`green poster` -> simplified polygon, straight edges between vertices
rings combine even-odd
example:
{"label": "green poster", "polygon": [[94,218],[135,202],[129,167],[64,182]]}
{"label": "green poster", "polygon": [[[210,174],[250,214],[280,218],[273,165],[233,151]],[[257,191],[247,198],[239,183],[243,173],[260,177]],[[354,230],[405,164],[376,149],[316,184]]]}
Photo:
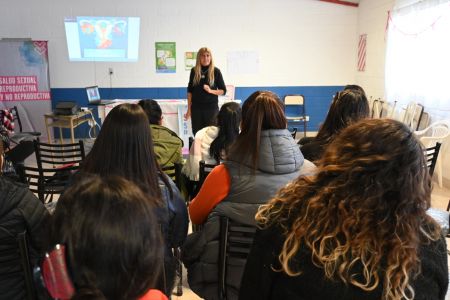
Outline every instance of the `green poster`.
{"label": "green poster", "polygon": [[176,73],[176,42],[156,42],[155,45],[156,70],[157,73]]}
{"label": "green poster", "polygon": [[197,52],[185,52],[185,70],[189,71],[195,66],[196,62],[196,60]]}

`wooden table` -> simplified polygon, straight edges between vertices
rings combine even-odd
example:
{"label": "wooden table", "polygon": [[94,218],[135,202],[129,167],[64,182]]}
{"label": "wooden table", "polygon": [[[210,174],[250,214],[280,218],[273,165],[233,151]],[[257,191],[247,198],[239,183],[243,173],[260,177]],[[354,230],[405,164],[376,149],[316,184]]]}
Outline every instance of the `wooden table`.
{"label": "wooden table", "polygon": [[[50,127],[58,127],[59,129],[60,142],[63,143],[62,128],[67,128],[71,130],[71,142],[74,143],[74,129],[78,126],[82,124],[90,121],[95,124],[95,121],[93,117],[91,110],[87,110],[85,111],[81,111],[74,115],[57,115],[53,113],[47,114],[44,115],[45,123],[47,131],[48,138],[48,142],[51,143],[51,136]],[[95,125],[94,127],[94,135],[95,133]]]}

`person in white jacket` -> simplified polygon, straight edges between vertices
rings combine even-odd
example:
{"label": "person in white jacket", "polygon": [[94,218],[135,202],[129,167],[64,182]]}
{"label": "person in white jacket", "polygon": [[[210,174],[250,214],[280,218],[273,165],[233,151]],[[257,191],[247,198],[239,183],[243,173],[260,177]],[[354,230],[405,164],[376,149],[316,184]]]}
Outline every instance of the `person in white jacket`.
{"label": "person in white jacket", "polygon": [[241,120],[241,108],[239,104],[234,102],[229,102],[222,106],[217,117],[217,126],[211,126],[205,127],[198,131],[195,136],[194,141],[190,149],[189,156],[182,172],[191,180],[194,181],[199,181],[199,163],[202,159],[208,164],[217,164],[226,158],[227,149],[234,141],[239,134],[239,127]]}

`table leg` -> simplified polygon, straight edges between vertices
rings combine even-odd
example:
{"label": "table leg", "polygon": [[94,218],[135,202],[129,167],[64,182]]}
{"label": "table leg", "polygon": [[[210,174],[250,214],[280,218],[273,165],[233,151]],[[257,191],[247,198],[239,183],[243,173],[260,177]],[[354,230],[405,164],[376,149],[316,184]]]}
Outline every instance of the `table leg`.
{"label": "table leg", "polygon": [[51,137],[51,133],[50,128],[52,127],[49,127],[48,120],[48,118],[44,116],[44,119],[46,127],[48,139],[48,143],[51,144],[52,142]]}
{"label": "table leg", "polygon": [[70,122],[71,138],[71,142],[74,143],[74,128],[73,119],[71,119]]}
{"label": "table leg", "polygon": [[59,127],[59,132],[60,140],[60,144],[63,144],[63,136],[62,127]]}

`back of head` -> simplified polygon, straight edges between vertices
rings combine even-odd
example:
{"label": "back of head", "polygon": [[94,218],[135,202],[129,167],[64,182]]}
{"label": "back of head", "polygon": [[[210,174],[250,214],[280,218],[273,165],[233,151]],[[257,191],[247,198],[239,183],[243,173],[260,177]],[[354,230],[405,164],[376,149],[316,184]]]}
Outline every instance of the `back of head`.
{"label": "back of head", "polygon": [[365,95],[366,94],[364,90],[361,86],[354,84],[348,84],[350,85],[346,85],[343,90],[345,91],[346,90],[350,90],[357,91]]}
{"label": "back of head", "polygon": [[232,144],[239,134],[239,128],[241,121],[241,108],[239,104],[235,102],[229,102],[222,105],[217,117],[217,126],[219,127],[219,131],[218,135],[215,140],[211,143],[210,150],[210,155],[215,158],[219,162],[222,158],[222,153],[227,151],[228,147]]}
{"label": "back of head", "polygon": [[158,182],[158,176],[159,168],[157,164],[153,150],[153,143],[148,122],[147,116],[139,105],[133,104],[122,104],[113,108],[106,118],[98,137],[95,142],[92,149],[81,166],[81,171],[103,176],[112,175],[122,176],[138,185],[152,194],[160,194]]}
{"label": "back of head", "polygon": [[261,132],[262,130],[277,129],[286,129],[287,125],[287,121],[284,112],[284,105],[277,95],[269,91],[257,91],[250,95],[244,103],[242,107],[242,115],[241,130],[240,134],[230,149],[230,159],[239,162],[250,161],[254,170],[257,168],[257,164],[259,152],[259,148]]}
{"label": "back of head", "polygon": [[[284,269],[293,274],[293,270],[288,265],[296,251],[289,252],[303,242],[312,252],[314,261],[324,269],[325,275],[329,278],[338,278],[368,291],[380,284],[386,288],[384,292],[387,299],[399,299],[406,295],[411,299],[409,280],[419,269],[418,249],[420,244],[439,238],[439,227],[426,213],[430,205],[431,184],[420,143],[407,126],[398,121],[386,119],[366,119],[349,126],[340,133],[327,148],[318,165],[318,172],[314,177],[297,179],[294,184],[286,188],[262,210],[258,214],[257,219],[263,223],[295,224],[289,228],[285,226],[287,240],[284,245],[280,259]],[[351,265],[357,260],[367,268],[367,273],[355,275]]]}
{"label": "back of head", "polygon": [[360,91],[351,89],[340,91],[335,95],[326,118],[317,135],[317,139],[325,143],[329,143],[335,136],[339,132],[351,124],[356,122],[369,116],[369,105],[365,94]]}
{"label": "back of head", "polygon": [[67,190],[59,200],[53,217],[51,221],[48,245],[50,250],[55,244],[63,244],[66,248],[66,257],[70,270],[71,277],[76,291],[73,299],[137,299],[144,294],[148,289],[153,288],[161,273],[164,248],[159,227],[155,220],[153,201],[131,182],[116,176],[102,178],[98,176],[86,176]]}
{"label": "back of head", "polygon": [[157,125],[159,125],[161,121],[162,117],[162,111],[160,106],[157,101],[156,101],[152,99],[143,99],[138,102],[139,106],[143,109],[147,116],[150,124]]}

